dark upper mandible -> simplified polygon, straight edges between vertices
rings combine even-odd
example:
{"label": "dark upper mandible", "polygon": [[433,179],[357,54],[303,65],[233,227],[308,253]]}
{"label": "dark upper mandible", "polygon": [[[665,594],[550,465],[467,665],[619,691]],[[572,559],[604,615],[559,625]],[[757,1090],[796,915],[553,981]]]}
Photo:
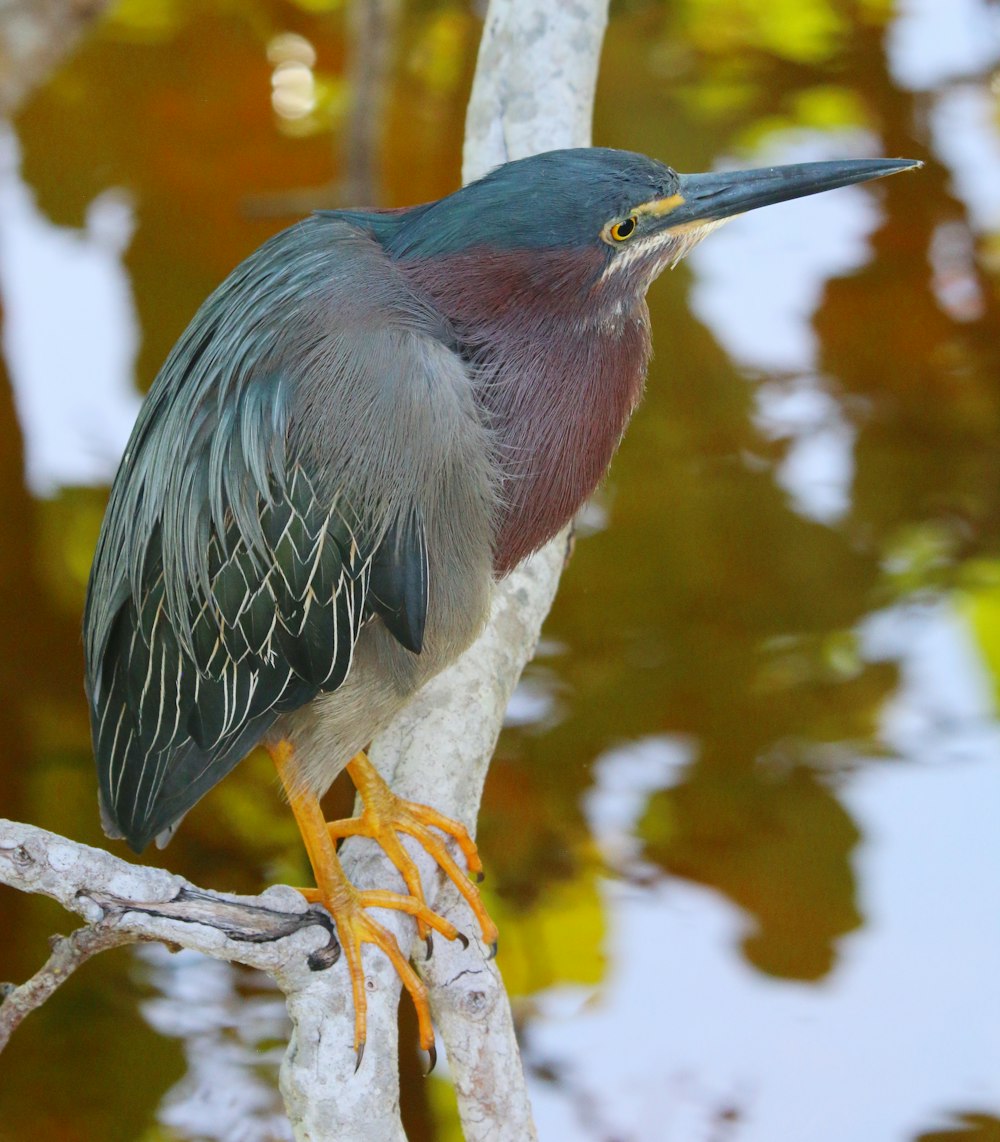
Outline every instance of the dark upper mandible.
{"label": "dark upper mandible", "polygon": [[[594,147],[552,151],[504,164],[478,180],[437,201],[382,215],[364,211],[331,211],[330,215],[376,222],[373,227],[393,257],[436,257],[479,247],[503,249],[574,249],[596,242],[609,220],[626,219],[637,209],[651,231],[722,220],[756,208],[887,175],[919,165],[912,160],[868,159],[809,163],[731,172],[685,175],[646,155],[614,149]],[[661,213],[654,208],[657,203],[670,205]]]}

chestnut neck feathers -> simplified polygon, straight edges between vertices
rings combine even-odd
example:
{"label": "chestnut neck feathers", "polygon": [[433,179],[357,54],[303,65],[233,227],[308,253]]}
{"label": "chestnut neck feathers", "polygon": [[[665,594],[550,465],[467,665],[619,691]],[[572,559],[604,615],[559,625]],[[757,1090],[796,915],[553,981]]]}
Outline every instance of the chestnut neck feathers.
{"label": "chestnut neck feathers", "polygon": [[455,331],[456,347],[475,371],[478,398],[496,443],[498,465],[503,475],[499,520],[494,543],[494,571],[502,577],[567,524],[601,481],[641,394],[650,351],[647,310],[642,297],[615,300],[595,309],[589,303],[602,267],[600,254],[482,250],[425,260],[408,260],[405,270],[418,287],[430,294]]}
{"label": "chestnut neck feathers", "polygon": [[336,212],[371,233],[419,292],[427,295],[451,328],[454,349],[470,364],[486,421],[495,440],[502,479],[500,511],[494,545],[494,570],[503,576],[568,522],[601,481],[641,393],[650,349],[645,290],[664,262],[652,257],[619,273],[608,273],[614,253],[600,235],[608,219],[638,203],[675,192],[678,176],[670,168],[643,156],[594,148],[539,156],[506,165],[444,199],[401,211],[382,213]]}

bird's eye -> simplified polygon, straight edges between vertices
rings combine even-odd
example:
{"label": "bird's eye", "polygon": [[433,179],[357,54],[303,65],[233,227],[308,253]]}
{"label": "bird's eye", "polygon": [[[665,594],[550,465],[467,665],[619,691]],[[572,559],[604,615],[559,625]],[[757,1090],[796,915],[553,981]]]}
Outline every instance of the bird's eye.
{"label": "bird's eye", "polygon": [[619,222],[615,223],[609,228],[609,232],[612,239],[617,242],[621,242],[627,240],[635,231],[637,223],[636,217],[633,215]]}

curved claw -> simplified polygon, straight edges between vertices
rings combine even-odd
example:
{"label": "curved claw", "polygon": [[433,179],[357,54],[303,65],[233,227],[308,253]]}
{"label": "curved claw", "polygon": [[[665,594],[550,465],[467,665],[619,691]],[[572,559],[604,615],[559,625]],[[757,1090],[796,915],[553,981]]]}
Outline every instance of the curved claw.
{"label": "curved claw", "polygon": [[432,1043],[428,1051],[429,1058],[429,1062],[427,1070],[424,1073],[426,1077],[430,1075],[435,1068],[437,1061],[437,1055],[436,1046]]}
{"label": "curved claw", "polygon": [[365,1046],[365,1040],[362,1040],[360,1044],[356,1048],[356,1064],[354,1070],[355,1075],[360,1068],[364,1056]]}
{"label": "curved claw", "polygon": [[487,958],[491,960],[495,958],[498,952],[498,942],[499,941],[495,940],[488,945],[489,949],[489,954]]}
{"label": "curved claw", "polygon": [[404,955],[392,933],[371,918],[368,908],[383,907],[402,911],[422,919],[431,927],[450,938],[455,929],[423,904],[413,898],[383,891],[358,892],[350,884],[350,898],[339,905],[334,913],[340,940],[348,964],[355,1009],[355,1051],[363,1053],[366,1036],[367,999],[364,973],[361,960],[361,946],[365,943],[374,944],[388,957],[413,1003],[417,1015],[420,1047],[428,1052],[433,1048],[434,1037],[426,988]]}

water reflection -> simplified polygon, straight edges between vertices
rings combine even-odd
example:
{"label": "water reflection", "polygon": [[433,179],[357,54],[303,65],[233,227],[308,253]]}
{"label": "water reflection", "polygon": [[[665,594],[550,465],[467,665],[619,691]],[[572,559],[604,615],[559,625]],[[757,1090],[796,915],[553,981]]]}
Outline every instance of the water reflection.
{"label": "water reflection", "polygon": [[886,744],[903,757],[926,765],[1000,758],[1000,748],[994,687],[971,625],[952,599],[920,603],[915,601],[871,615],[863,624],[862,635],[865,656],[869,661],[892,660],[899,664],[899,685],[882,709],[881,735]]}
{"label": "water reflection", "polygon": [[35,495],[50,495],[61,487],[108,483],[115,472],[140,404],[133,379],[139,334],[130,281],[122,262],[136,224],[130,197],[114,187],[99,194],[89,204],[81,231],[55,226],[38,210],[29,187],[21,180],[19,143],[12,130],[0,124],[0,292],[4,310],[3,345],[24,439],[27,484]]}
{"label": "water reflection", "polygon": [[929,253],[933,271],[932,286],[940,308],[956,322],[974,322],[984,317],[986,309],[985,301],[975,268],[976,253],[972,234],[964,224],[953,222],[943,224],[935,230]]}
{"label": "water reflection", "polygon": [[651,866],[641,860],[645,849],[638,835],[638,826],[647,806],[650,795],[674,784],[678,774],[689,764],[696,747],[692,741],[660,737],[647,739],[604,754],[595,761],[593,768],[593,784],[584,797],[584,809],[590,829],[608,869],[634,881],[641,881],[651,874]]}
{"label": "water reflection", "polygon": [[1000,138],[996,126],[995,96],[981,84],[962,84],[936,95],[930,117],[930,122],[935,153],[951,172],[955,191],[966,209],[969,225],[980,234],[994,232],[1000,225]]}
{"label": "water reflection", "polygon": [[141,1004],[142,1015],[159,1034],[182,1042],[187,1069],[182,1079],[163,1097],[157,1115],[160,1122],[179,1137],[215,1142],[283,1142],[293,1137],[277,1088],[277,1074],[290,1028],[282,995],[265,977],[184,950],[173,955],[160,945],[143,946],[136,952],[144,967],[144,982],[161,994]]}
{"label": "water reflection", "polygon": [[[1000,897],[996,875],[998,848],[991,823],[1000,788],[993,750],[957,769],[871,764],[840,793],[864,833],[856,858],[866,920],[864,929],[841,943],[838,968],[819,986],[760,976],[734,950],[747,935],[747,917],[716,895],[675,879],[641,893],[621,883],[607,882],[603,899],[611,914],[608,980],[595,993],[549,991],[528,1034],[528,1058],[537,1068],[560,1076],[558,1085],[534,1080],[532,1094],[543,1138],[605,1139],[712,1138],[722,1110],[737,1111],[740,1141],[786,1139],[904,1139],[953,1108],[996,1106],[997,1021],[983,1013],[978,982],[1000,954]],[[970,879],[962,870],[982,870]]]}
{"label": "water reflection", "polygon": [[946,5],[937,0],[899,0],[895,17],[889,24],[886,37],[886,53],[893,79],[899,86],[916,91],[926,91],[943,86],[961,76],[981,74],[997,65],[997,49],[1000,42],[1000,14],[990,0],[950,0]]}
{"label": "water reflection", "polygon": [[806,518],[830,525],[844,518],[850,508],[850,487],[854,470],[853,453],[856,431],[835,396],[827,390],[816,375],[806,374],[762,384],[755,391],[756,409],[755,423],[767,437],[785,444],[785,456],[775,470],[775,479],[788,494],[792,508]]}
{"label": "water reflection", "polygon": [[[811,369],[815,363],[817,339],[811,323],[828,279],[853,272],[872,257],[867,239],[880,220],[874,203],[878,188],[850,187],[833,194],[817,196],[750,213],[730,222],[688,256],[695,278],[690,295],[693,312],[703,321],[735,360],[754,369],[782,372]],[[766,151],[742,158],[743,165],[766,166],[844,156],[881,153],[877,140],[845,133],[797,134],[770,140]]]}
{"label": "water reflection", "polygon": [[[725,749],[747,747],[724,718],[701,718],[702,734],[682,739],[649,737],[605,754],[595,763],[587,817],[610,868],[643,868],[649,888],[629,880],[602,880],[610,967],[600,986],[549,988],[527,1030],[533,1094],[543,1138],[896,1139],[965,1137],[959,1122],[992,1138],[999,1126],[1000,1000],[994,981],[1000,950],[1000,842],[992,823],[1000,791],[996,682],[985,655],[995,629],[954,594],[927,594],[928,581],[946,582],[960,542],[953,530],[930,524],[891,538],[885,547],[911,551],[909,570],[883,565],[905,602],[857,619],[831,642],[853,642],[845,681],[886,670],[871,732],[850,740],[848,720],[806,719],[803,739],[773,737],[757,756],[755,774]],[[755,427],[787,448],[772,470],[795,512],[829,526],[847,523],[861,553],[871,540],[856,524],[879,498],[869,482],[859,504],[852,493],[860,462],[871,481],[872,445],[854,454],[873,410],[817,372],[817,331],[830,340],[830,313],[816,330],[813,315],[831,298],[829,283],[868,264],[881,219],[878,188],[796,204],[795,212],[764,211],[733,224],[694,252],[693,308],[745,369],[784,373],[752,386]],[[893,69],[904,85],[925,89],[962,77],[960,86],[931,93],[932,146],[951,169],[956,191],[980,235],[994,234],[1000,215],[996,102],[981,74],[1000,60],[996,9],[974,1],[953,5],[905,3],[888,39]],[[975,323],[987,316],[974,243],[964,222],[935,231],[929,250],[936,302],[954,321]],[[775,614],[770,649],[773,702],[814,690],[823,657],[810,652],[808,634],[783,632]],[[905,303],[885,311],[899,331],[888,337],[873,311],[869,335],[884,355],[917,324]],[[802,957],[810,946],[830,958],[807,986],[803,963],[770,958],[793,945]],[[766,706],[739,694],[736,708],[761,718]],[[893,440],[901,466],[908,466],[907,442]],[[815,600],[818,625],[832,599]],[[664,878],[643,856],[675,875]]]}
{"label": "water reflection", "polygon": [[[753,972],[738,951],[754,933],[752,918],[723,897],[683,881],[662,879],[643,891],[623,881],[603,881],[604,906],[609,910],[609,970],[602,986],[590,990],[555,988],[543,995],[528,1034],[528,1057],[534,1071],[532,1095],[543,1137],[580,1139],[725,1138],[721,1124],[738,1121],[740,1142],[782,1139],[912,1139],[922,1126],[946,1123],[953,1108],[996,1108],[1000,1034],[995,993],[984,1012],[981,982],[993,974],[1000,955],[1000,842],[993,817],[1000,798],[1000,733],[985,672],[966,625],[947,606],[907,607],[886,611],[864,624],[864,653],[875,660],[892,655],[901,661],[901,686],[885,710],[883,734],[897,756],[891,762],[870,759],[836,784],[838,797],[861,831],[852,859],[865,926],[838,941],[836,965],[817,986]],[[681,780],[693,745],[651,739],[600,759],[587,805],[596,836],[612,842],[607,854],[634,853],[632,834],[641,812],[641,790]]]}

